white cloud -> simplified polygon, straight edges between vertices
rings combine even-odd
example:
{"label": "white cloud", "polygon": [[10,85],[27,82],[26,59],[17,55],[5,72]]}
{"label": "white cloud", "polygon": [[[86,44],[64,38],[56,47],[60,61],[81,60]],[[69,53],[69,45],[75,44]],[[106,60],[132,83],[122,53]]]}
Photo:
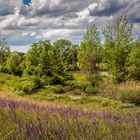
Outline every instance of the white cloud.
{"label": "white cloud", "polygon": [[19,46],[21,45],[17,46],[11,46],[11,51],[22,52],[26,53],[28,50],[31,44],[27,45],[23,45]]}
{"label": "white cloud", "polygon": [[140,4],[139,0],[134,0],[130,1],[126,0],[117,0],[119,1],[113,0],[32,0],[32,3],[30,7],[23,5],[22,0],[0,0],[0,28],[2,32],[3,37],[7,38],[9,44],[12,44],[12,47],[15,48],[14,46],[18,47],[19,43],[19,49],[23,50],[25,49],[21,49],[27,46],[23,44],[29,44],[40,39],[50,39],[67,38],[76,40],[76,38],[78,42],[86,28],[88,24],[95,23],[101,30],[105,25],[105,24],[115,19],[119,15],[125,14],[129,16],[134,23],[134,32],[138,34],[140,31],[140,13],[139,15]]}
{"label": "white cloud", "polygon": [[23,32],[22,35],[23,37],[29,35],[29,32]]}
{"label": "white cloud", "polygon": [[45,31],[42,33],[43,38],[47,38],[58,37],[63,37],[61,38],[69,37],[74,33],[80,30],[63,29],[49,29]]}
{"label": "white cloud", "polygon": [[38,24],[39,23],[38,19],[36,19],[32,18],[28,19],[24,17],[21,17],[19,21],[18,20],[18,25],[21,26],[34,26]]}
{"label": "white cloud", "polygon": [[33,37],[37,36],[36,32],[33,32],[29,35],[32,37]]}

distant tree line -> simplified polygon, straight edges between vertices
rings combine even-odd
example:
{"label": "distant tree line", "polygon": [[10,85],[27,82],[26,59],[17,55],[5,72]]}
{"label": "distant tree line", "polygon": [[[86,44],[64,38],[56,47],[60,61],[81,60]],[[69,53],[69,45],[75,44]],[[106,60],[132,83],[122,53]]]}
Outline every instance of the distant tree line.
{"label": "distant tree line", "polygon": [[132,35],[133,24],[129,22],[127,17],[122,16],[118,18],[115,22],[107,24],[105,29],[103,31],[104,38],[104,42],[101,44],[100,34],[99,30],[95,24],[88,26],[80,45],[73,44],[72,42],[66,39],[60,39],[53,43],[47,40],[33,43],[27,53],[25,54],[15,52],[11,52],[5,40],[1,39],[0,42],[0,72],[8,73],[21,76],[24,75],[36,75],[42,77],[46,76],[51,77],[55,77],[59,76],[63,77],[68,71],[75,71],[80,70],[85,71],[90,73],[88,74],[93,74],[97,73],[102,70],[108,71],[112,78],[115,83],[116,83],[128,80],[140,80],[140,37],[134,38]]}

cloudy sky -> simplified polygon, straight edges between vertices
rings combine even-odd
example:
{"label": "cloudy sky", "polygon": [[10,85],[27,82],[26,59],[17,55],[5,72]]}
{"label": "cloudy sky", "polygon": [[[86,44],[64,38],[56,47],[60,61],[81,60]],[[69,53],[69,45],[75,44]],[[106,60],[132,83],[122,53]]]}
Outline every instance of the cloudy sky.
{"label": "cloudy sky", "polygon": [[133,34],[136,35],[140,34],[140,0],[31,0],[0,0],[0,26],[1,38],[6,38],[12,50],[23,51],[25,52],[27,50],[31,43],[43,39],[48,39],[53,41],[60,38],[68,38],[74,42],[79,43],[87,26],[92,23],[95,23],[99,28],[101,30],[104,28],[106,23],[113,21],[120,15],[124,15],[128,16],[131,21],[134,25]]}

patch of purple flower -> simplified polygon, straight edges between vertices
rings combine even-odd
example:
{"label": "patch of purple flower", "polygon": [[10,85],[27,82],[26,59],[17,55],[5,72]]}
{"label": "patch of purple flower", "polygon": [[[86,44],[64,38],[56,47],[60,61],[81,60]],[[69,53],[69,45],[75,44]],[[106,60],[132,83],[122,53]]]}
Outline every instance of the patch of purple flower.
{"label": "patch of purple flower", "polygon": [[[99,140],[103,139],[108,140],[112,139],[115,140],[122,140],[126,139],[135,140],[139,140],[140,136],[140,113],[136,113],[135,115],[118,113],[114,113],[110,111],[86,111],[82,109],[75,109],[68,107],[57,107],[49,105],[38,105],[34,103],[31,103],[23,101],[17,101],[12,99],[8,99],[0,98],[0,119],[9,114],[8,119],[15,124],[14,128],[18,134],[12,133],[11,132],[10,139],[13,140],[17,139],[34,140],[76,140],[93,140],[91,139]],[[4,126],[1,124],[0,128]],[[7,130],[2,130],[5,131]]]}

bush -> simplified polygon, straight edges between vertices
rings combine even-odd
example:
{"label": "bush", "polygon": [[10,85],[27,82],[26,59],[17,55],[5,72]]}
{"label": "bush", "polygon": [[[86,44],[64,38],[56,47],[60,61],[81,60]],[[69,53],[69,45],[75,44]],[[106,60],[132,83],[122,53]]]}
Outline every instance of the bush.
{"label": "bush", "polygon": [[7,84],[9,80],[10,81],[12,79],[14,78],[12,77],[16,77],[14,75],[6,74],[1,73],[0,76],[0,85]]}
{"label": "bush", "polygon": [[119,90],[118,97],[122,102],[132,103],[138,105],[140,105],[140,90],[125,89],[120,91]]}
{"label": "bush", "polygon": [[63,88],[63,86],[59,85],[58,85],[54,87],[54,90],[55,94],[63,94],[65,92]]}
{"label": "bush", "polygon": [[98,89],[95,87],[91,86],[87,86],[85,90],[85,92],[89,94],[94,95],[98,94]]}
{"label": "bush", "polygon": [[63,88],[64,92],[68,92],[72,91],[72,87],[68,86],[64,86]]}
{"label": "bush", "polygon": [[88,81],[93,85],[91,86],[98,86],[99,84],[102,80],[102,76],[98,74],[94,75],[90,75],[87,77]]}
{"label": "bush", "polygon": [[77,83],[74,83],[70,86],[74,89],[78,89],[82,91],[83,92],[84,92],[86,88],[88,85],[89,84],[83,83],[79,83],[81,82]]}
{"label": "bush", "polygon": [[53,73],[52,77],[49,77],[48,82],[50,84],[62,84],[64,81],[64,79],[61,75]]}
{"label": "bush", "polygon": [[9,73],[9,69],[8,71],[7,67],[3,66],[0,66],[0,73]]}
{"label": "bush", "polygon": [[30,94],[37,90],[39,88],[43,87],[44,83],[39,77],[35,76],[28,76],[30,77],[25,77],[19,78],[21,77],[16,77],[12,80],[10,82],[10,86],[12,90],[20,94]]}
{"label": "bush", "polygon": [[65,81],[70,80],[74,80],[74,78],[72,74],[66,74],[65,73],[64,78]]}

